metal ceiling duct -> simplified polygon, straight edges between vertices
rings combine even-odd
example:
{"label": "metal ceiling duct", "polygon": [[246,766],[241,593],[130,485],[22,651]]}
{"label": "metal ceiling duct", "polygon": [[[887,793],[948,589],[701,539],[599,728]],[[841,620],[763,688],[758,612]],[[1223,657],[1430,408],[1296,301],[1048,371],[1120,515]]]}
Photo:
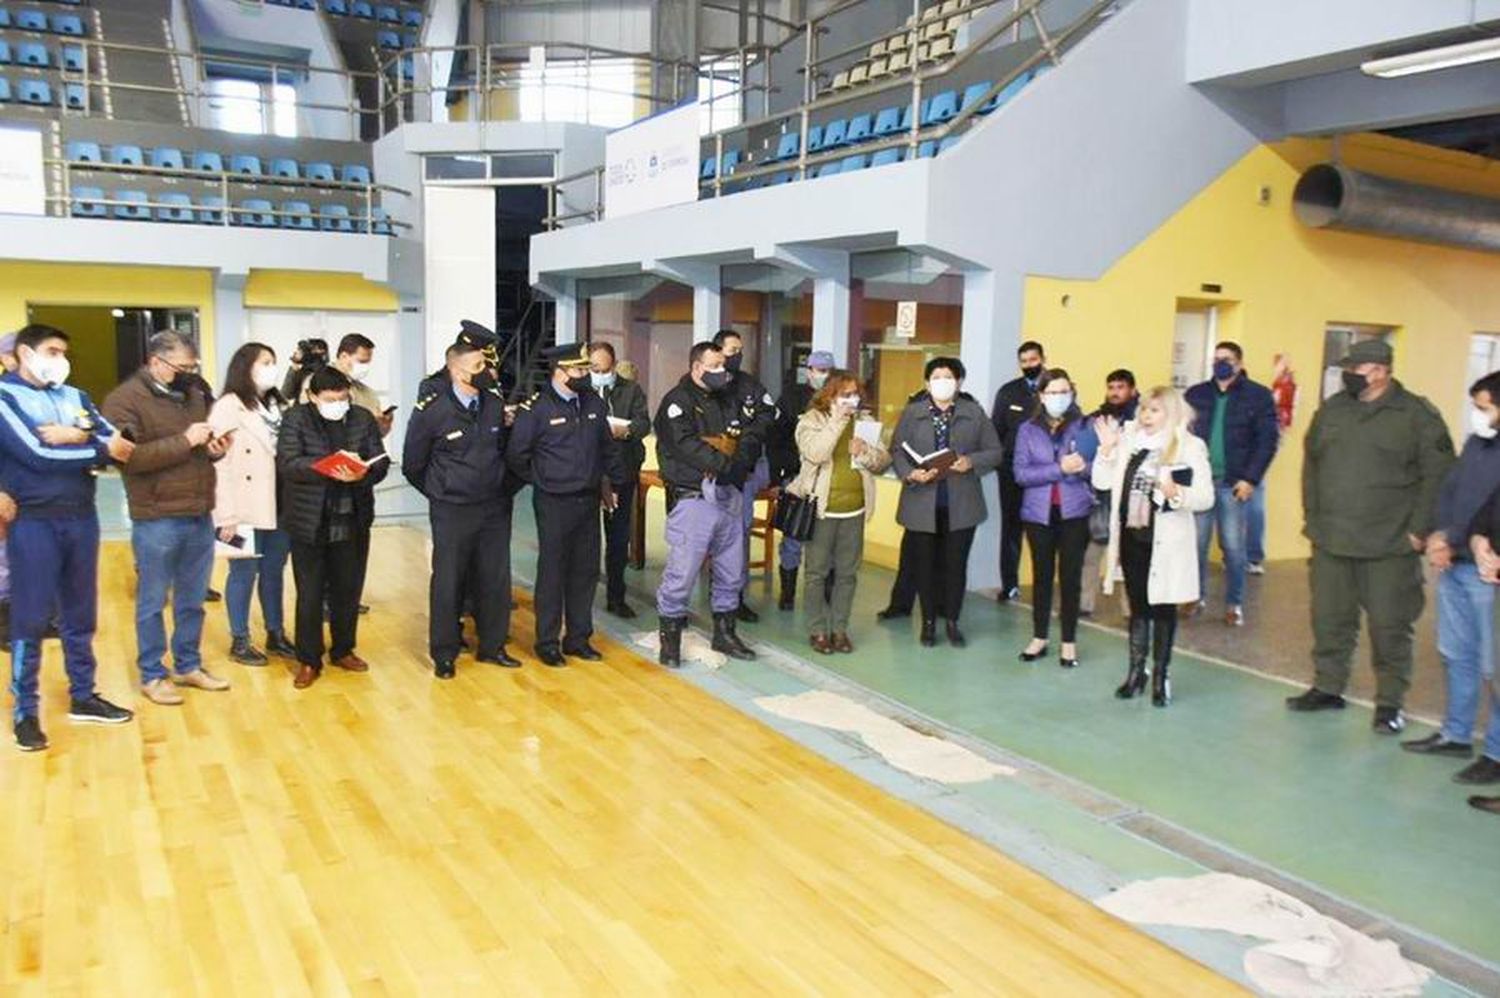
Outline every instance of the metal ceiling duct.
{"label": "metal ceiling duct", "polygon": [[1358,172],[1336,164],[1319,164],[1308,169],[1299,180],[1293,192],[1293,208],[1298,220],[1311,227],[1339,229],[1489,251],[1500,251],[1500,200]]}

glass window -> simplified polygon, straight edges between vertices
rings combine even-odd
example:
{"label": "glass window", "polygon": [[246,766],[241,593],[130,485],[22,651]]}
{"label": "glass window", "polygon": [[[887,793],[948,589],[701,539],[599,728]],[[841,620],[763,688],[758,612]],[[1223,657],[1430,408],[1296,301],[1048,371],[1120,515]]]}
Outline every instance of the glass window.
{"label": "glass window", "polygon": [[520,107],[522,120],[578,122],[609,127],[620,127],[636,120],[637,79],[642,73],[639,62],[633,59],[547,60],[544,47],[533,47],[529,61],[521,67]]}
{"label": "glass window", "polygon": [[704,64],[698,87],[698,98],[701,114],[700,133],[706,135],[741,123],[743,111],[743,94],[740,87],[738,58]]}
{"label": "glass window", "polygon": [[490,156],[491,177],[498,179],[550,179],[555,172],[552,153],[523,153]]}
{"label": "glass window", "polygon": [[448,156],[429,156],[425,158],[425,178],[437,180],[483,180],[487,178],[485,157],[481,155],[450,155]]}
{"label": "glass window", "polygon": [[297,105],[295,88],[288,84],[270,84],[247,79],[219,77],[209,79],[207,86],[209,118],[209,127],[242,134],[272,134],[294,138],[297,134]]}

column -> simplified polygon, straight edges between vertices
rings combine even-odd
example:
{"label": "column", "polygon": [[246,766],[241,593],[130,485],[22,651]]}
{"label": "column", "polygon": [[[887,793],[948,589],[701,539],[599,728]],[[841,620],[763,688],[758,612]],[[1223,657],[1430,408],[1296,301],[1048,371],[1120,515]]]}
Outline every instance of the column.
{"label": "column", "polygon": [[690,287],[693,294],[693,337],[695,342],[710,340],[723,324],[723,299],[719,264],[687,259],[643,261],[642,268],[648,272]]}

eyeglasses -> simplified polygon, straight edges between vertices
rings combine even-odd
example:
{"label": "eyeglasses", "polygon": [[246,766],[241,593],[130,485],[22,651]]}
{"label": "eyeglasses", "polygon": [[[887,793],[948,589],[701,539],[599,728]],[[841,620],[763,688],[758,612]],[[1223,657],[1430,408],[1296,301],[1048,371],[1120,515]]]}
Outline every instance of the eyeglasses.
{"label": "eyeglasses", "polygon": [[194,362],[185,366],[177,365],[161,357],[155,359],[157,359],[176,372],[189,375],[198,375],[201,370],[201,364]]}

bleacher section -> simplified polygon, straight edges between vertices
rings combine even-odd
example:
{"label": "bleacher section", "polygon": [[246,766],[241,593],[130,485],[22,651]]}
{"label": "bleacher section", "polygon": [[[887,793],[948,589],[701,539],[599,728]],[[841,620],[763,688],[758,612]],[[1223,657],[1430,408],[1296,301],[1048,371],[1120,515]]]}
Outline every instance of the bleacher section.
{"label": "bleacher section", "polygon": [[953,54],[958,29],[972,17],[977,10],[990,4],[958,0],[942,0],[927,7],[920,16],[914,14],[908,17],[902,29],[872,43],[867,54],[848,67],[836,72],[826,89],[836,91],[885,78],[896,73],[909,72],[913,65],[939,62]]}
{"label": "bleacher section", "polygon": [[[409,81],[415,77],[415,60],[409,53],[393,58],[400,50],[414,48],[421,44],[421,32],[427,17],[426,3],[421,0],[403,0],[399,2],[373,3],[362,0],[321,0],[321,7],[349,70],[359,74],[355,79],[356,98],[362,106],[372,108],[380,106],[381,88],[375,77],[386,75],[386,95],[396,93],[399,78]],[[371,141],[379,136],[382,124],[378,116],[366,115],[361,120],[362,137]],[[281,5],[307,8],[309,0],[277,0]]]}
{"label": "bleacher section", "polygon": [[0,5],[0,104],[17,105],[12,109],[21,113],[44,113],[49,109],[61,106],[75,111],[85,108],[88,97],[81,80],[87,58],[86,47],[75,39],[87,39],[95,34],[93,12],[76,3],[45,0],[22,4],[7,1]]}

